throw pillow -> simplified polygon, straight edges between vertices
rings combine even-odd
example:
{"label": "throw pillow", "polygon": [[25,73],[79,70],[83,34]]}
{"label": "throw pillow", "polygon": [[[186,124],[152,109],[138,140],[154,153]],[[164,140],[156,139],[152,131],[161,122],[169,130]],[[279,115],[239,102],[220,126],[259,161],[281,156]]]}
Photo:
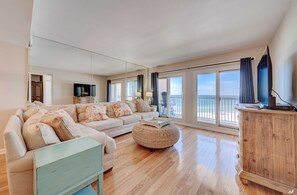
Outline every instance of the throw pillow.
{"label": "throw pillow", "polygon": [[41,123],[37,123],[33,124],[30,124],[30,125],[23,129],[22,133],[27,146],[28,150],[32,150],[36,149],[52,144],[59,143],[60,141],[52,127],[49,126],[49,125]]}
{"label": "throw pillow", "polygon": [[126,101],[126,102],[130,108],[133,113],[136,112],[137,112],[136,101],[134,100],[130,101]]}
{"label": "throw pillow", "polygon": [[46,112],[44,109],[36,107],[32,108],[30,108],[25,111],[24,110],[23,117],[23,118],[25,122],[32,116],[37,113],[41,110],[45,112]]}
{"label": "throw pillow", "polygon": [[86,120],[87,122],[98,121],[109,119],[108,118],[106,114],[106,108],[105,106],[97,105],[89,105],[88,107],[87,105],[86,112]]}
{"label": "throw pillow", "polygon": [[148,102],[141,100],[137,100],[136,105],[138,112],[150,112],[151,110],[149,105]]}
{"label": "throw pillow", "polygon": [[65,141],[79,137],[83,136],[82,135],[79,129],[74,121],[69,114],[65,111],[61,109],[62,110],[56,110],[50,111],[44,115],[41,119],[41,122],[47,124],[52,127],[61,141]]}
{"label": "throw pillow", "polygon": [[126,116],[129,115],[133,114],[129,106],[125,103],[118,102],[120,103],[114,103],[112,106],[113,109],[116,117]]}

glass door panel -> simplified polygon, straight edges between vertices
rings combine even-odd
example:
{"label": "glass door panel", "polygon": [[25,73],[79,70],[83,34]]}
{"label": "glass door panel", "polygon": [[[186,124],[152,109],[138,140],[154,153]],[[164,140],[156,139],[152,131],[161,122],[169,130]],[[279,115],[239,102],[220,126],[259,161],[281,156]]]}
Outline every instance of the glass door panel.
{"label": "glass door panel", "polygon": [[111,102],[114,102],[121,101],[121,83],[113,83],[111,86]]}
{"label": "glass door panel", "polygon": [[240,73],[237,69],[236,71],[230,71],[220,72],[220,114],[219,112],[220,120],[220,125],[223,126],[234,127],[238,126],[237,111],[235,108],[236,104],[238,104],[239,98],[239,89],[240,77]]}
{"label": "glass door panel", "polygon": [[216,122],[216,73],[208,73],[206,74],[198,74],[197,77],[197,120],[200,122],[212,123],[215,124]]}
{"label": "glass door panel", "polygon": [[182,113],[183,93],[183,87],[182,89],[183,83],[183,78],[181,77],[170,77],[170,102],[169,116],[172,118],[182,118]]}
{"label": "glass door panel", "polygon": [[160,102],[159,100],[159,107],[160,117],[167,117],[167,78],[161,78],[163,79],[159,79],[158,85],[159,89],[159,95],[158,93],[159,98]]}

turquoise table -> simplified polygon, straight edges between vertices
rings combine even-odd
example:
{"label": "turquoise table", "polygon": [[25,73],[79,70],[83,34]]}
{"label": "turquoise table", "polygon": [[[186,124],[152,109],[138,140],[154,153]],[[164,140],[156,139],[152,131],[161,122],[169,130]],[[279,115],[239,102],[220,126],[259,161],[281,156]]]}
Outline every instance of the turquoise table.
{"label": "turquoise table", "polygon": [[103,194],[103,178],[102,155],[102,144],[89,137],[85,137],[83,138],[75,139],[43,148],[35,151],[34,154],[34,180],[35,194],[40,195],[72,194],[80,190],[90,184],[96,181],[97,185],[97,194]]}

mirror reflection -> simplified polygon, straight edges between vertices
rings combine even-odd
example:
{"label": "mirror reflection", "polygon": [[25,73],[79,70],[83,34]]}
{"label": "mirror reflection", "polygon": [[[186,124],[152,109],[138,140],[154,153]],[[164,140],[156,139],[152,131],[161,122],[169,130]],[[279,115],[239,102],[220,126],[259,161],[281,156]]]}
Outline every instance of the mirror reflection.
{"label": "mirror reflection", "polygon": [[145,86],[144,79],[147,75],[146,67],[135,64],[111,57],[83,49],[70,45],[34,36],[33,35],[32,39],[28,62],[29,66],[28,79],[28,103],[34,103],[48,105],[57,105],[77,103],[108,102],[124,101],[144,97],[143,93]]}

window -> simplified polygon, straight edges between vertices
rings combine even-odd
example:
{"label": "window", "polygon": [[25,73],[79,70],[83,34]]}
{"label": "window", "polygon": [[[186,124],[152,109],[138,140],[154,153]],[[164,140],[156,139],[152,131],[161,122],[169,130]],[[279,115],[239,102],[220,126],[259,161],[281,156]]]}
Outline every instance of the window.
{"label": "window", "polygon": [[121,101],[121,83],[112,83],[111,86],[111,102],[114,102]]}
{"label": "window", "polygon": [[135,80],[131,81],[127,81],[127,88],[126,86],[127,91],[126,96],[126,100],[131,100],[136,99],[137,83],[137,81]]}

